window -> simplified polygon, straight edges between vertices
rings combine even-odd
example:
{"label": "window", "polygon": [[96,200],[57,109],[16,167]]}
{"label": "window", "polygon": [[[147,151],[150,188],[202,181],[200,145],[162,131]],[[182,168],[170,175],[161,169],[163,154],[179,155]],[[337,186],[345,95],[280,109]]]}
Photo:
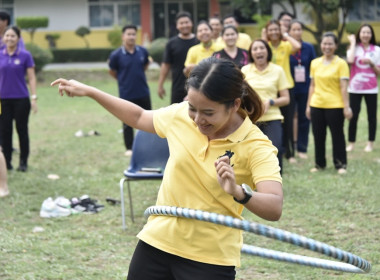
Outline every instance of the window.
{"label": "window", "polygon": [[349,21],[380,21],[380,0],[363,0],[359,1],[353,1],[353,7],[350,9],[348,17]]}
{"label": "window", "polygon": [[89,5],[90,27],[109,27],[115,25],[120,25],[122,26],[128,24],[140,25],[140,5],[139,1],[131,0],[127,1],[115,0],[89,0]]}
{"label": "window", "polygon": [[4,10],[10,14],[11,20],[10,24],[14,24],[14,0],[0,0],[0,9]]}

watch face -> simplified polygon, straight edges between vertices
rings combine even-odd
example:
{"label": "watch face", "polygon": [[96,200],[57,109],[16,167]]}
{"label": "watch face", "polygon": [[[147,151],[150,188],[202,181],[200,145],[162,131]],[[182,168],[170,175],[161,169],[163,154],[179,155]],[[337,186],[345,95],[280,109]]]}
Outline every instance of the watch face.
{"label": "watch face", "polygon": [[251,188],[249,188],[251,187],[243,183],[242,186],[244,192],[248,195],[252,196],[253,192]]}

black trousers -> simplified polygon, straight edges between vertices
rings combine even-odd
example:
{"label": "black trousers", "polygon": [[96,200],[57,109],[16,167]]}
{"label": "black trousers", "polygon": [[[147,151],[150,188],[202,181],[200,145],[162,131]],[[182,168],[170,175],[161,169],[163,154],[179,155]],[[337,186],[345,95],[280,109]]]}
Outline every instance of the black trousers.
{"label": "black trousers", "polygon": [[310,126],[310,122],[307,118],[305,113],[306,109],[307,101],[308,97],[308,93],[296,92],[295,93],[292,89],[291,91],[294,92],[295,103],[295,110],[297,110],[298,121],[297,119],[298,126],[297,131],[298,129],[297,142],[297,151],[300,152],[306,153],[307,151],[308,145],[308,141]]}
{"label": "black trousers", "polygon": [[19,140],[20,156],[20,163],[27,164],[29,153],[29,141],[28,124],[31,107],[30,98],[19,98],[15,99],[1,99],[1,106],[2,112],[0,116],[0,128],[1,144],[3,149],[3,153],[6,161],[7,167],[9,170],[12,166],[11,162],[12,160],[12,152],[13,130],[13,121],[15,121],[16,129],[18,136]]}
{"label": "black trousers", "polygon": [[283,136],[282,138],[283,132],[281,120],[275,120],[273,121],[260,122],[256,124],[264,134],[271,140],[273,145],[278,149],[278,153],[277,156],[279,161],[279,165],[281,169],[281,175],[283,168],[282,164],[283,150]]}
{"label": "black trousers", "polygon": [[207,280],[215,279],[220,280],[235,280],[235,266],[224,266],[202,263],[176,256],[157,249],[141,241],[139,241],[132,258],[129,269],[127,280]]}
{"label": "black trousers", "polygon": [[319,108],[311,107],[311,115],[312,131],[314,136],[315,156],[315,164],[317,168],[326,168],[326,159],[325,155],[326,149],[326,145],[327,127],[329,127],[331,135],[332,140],[333,160],[334,165],[336,169],[342,168],[346,168],[347,164],[347,158],[345,141],[344,130],[344,119],[343,108],[329,109],[323,109]]}
{"label": "black trousers", "polygon": [[283,151],[285,158],[289,159],[290,158],[295,156],[294,142],[293,129],[293,121],[295,110],[295,103],[294,92],[291,90],[289,90],[289,94],[290,102],[287,106],[280,107],[281,114],[283,115],[284,119],[282,124],[283,130],[282,140],[283,142]]}
{"label": "black trousers", "polygon": [[[134,133],[133,128],[123,123],[123,130],[124,142],[127,150],[131,150],[132,148],[134,137]],[[150,96],[149,96],[142,98],[138,99],[130,100],[129,101],[147,110],[151,110],[151,101]]]}
{"label": "black trousers", "polygon": [[359,116],[361,109],[361,102],[364,97],[367,109],[368,131],[368,141],[375,141],[376,134],[377,120],[377,94],[354,94],[350,93],[350,105],[352,109],[353,116],[349,123],[348,134],[348,138],[349,142],[355,142],[356,140],[357,124]]}

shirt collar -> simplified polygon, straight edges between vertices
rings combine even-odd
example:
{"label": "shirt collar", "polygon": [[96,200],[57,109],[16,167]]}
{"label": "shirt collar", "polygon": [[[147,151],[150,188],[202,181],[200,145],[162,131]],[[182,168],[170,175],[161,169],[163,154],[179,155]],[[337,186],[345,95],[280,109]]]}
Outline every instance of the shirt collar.
{"label": "shirt collar", "polygon": [[[121,46],[122,53],[125,55],[128,53],[128,54],[132,54],[128,52],[127,52],[124,46]],[[136,44],[135,48],[135,52],[139,50],[139,48]]]}
{"label": "shirt collar", "polygon": [[249,133],[252,126],[252,122],[247,114],[243,109],[239,109],[238,114],[244,118],[244,120],[243,122],[238,129],[233,132],[233,133],[226,137],[226,139],[232,142],[237,143],[242,141],[246,138]]}

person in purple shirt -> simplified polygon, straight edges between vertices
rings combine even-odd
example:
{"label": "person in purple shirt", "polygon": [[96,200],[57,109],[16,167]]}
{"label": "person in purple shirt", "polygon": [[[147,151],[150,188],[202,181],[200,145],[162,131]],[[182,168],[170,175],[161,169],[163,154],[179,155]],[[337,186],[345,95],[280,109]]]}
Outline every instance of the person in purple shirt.
{"label": "person in purple shirt", "polygon": [[[27,165],[29,153],[29,142],[28,123],[30,111],[37,112],[36,78],[34,68],[35,65],[32,56],[28,51],[18,48],[18,43],[20,39],[20,31],[18,27],[14,26],[9,26],[4,33],[4,42],[6,47],[0,50],[0,94],[1,104],[0,127],[0,133],[2,140],[2,146],[7,168],[9,170],[13,169],[11,162],[12,158],[12,146],[13,120],[15,120],[17,133],[19,137],[20,151],[20,163],[17,170],[24,172],[27,170]],[[31,103],[29,93],[25,79],[26,74],[28,78],[31,94]]]}
{"label": "person in purple shirt", "polygon": [[[10,25],[10,21],[11,21],[9,13],[3,10],[0,10],[0,49],[4,49],[5,48],[5,44],[3,40],[3,38],[6,28]],[[25,49],[25,45],[21,36],[18,42],[18,48],[21,49]]]}

